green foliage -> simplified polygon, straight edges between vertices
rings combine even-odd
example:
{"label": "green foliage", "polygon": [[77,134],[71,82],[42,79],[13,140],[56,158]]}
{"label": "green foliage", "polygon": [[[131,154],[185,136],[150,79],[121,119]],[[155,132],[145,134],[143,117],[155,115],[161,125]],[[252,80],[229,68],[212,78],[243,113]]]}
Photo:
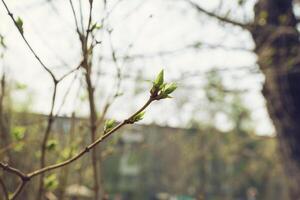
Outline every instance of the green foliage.
{"label": "green foliage", "polygon": [[164,81],[164,70],[161,70],[157,76],[154,82],[153,81],[153,85],[155,88],[159,88],[163,85]]}
{"label": "green foliage", "polygon": [[22,35],[24,32],[23,25],[23,21],[19,16],[16,21],[16,25],[19,30],[21,33]]}
{"label": "green foliage", "polygon": [[6,45],[4,40],[4,36],[0,34],[0,46],[4,48],[6,48]]}
{"label": "green foliage", "polygon": [[12,136],[15,141],[19,141],[23,139],[24,138],[26,129],[24,127],[20,126],[16,126],[12,128]]}
{"label": "green foliage", "polygon": [[140,121],[144,118],[145,112],[146,111],[143,111],[139,113],[132,118],[132,120],[134,123]]}
{"label": "green foliage", "polygon": [[48,140],[46,145],[46,149],[49,151],[55,150],[58,144],[58,141],[54,139],[50,139],[52,140]]}
{"label": "green foliage", "polygon": [[100,30],[102,27],[102,25],[97,23],[94,23],[90,29],[92,31],[96,30]]}
{"label": "green foliage", "polygon": [[16,82],[15,87],[16,90],[23,90],[27,89],[27,85],[25,84],[21,84],[23,83]]}
{"label": "green foliage", "polygon": [[167,98],[171,98],[170,94],[174,92],[177,88],[177,87],[176,83],[165,83],[164,80],[164,72],[162,69],[159,74],[158,74],[156,78],[153,82],[153,84],[152,88],[150,92],[153,98],[157,100],[159,100]]}
{"label": "green foliage", "polygon": [[44,184],[46,189],[52,191],[56,189],[58,187],[59,183],[58,178],[57,180],[57,176],[56,174],[52,174],[44,178]]}
{"label": "green foliage", "polygon": [[71,147],[65,147],[60,153],[60,157],[59,161],[63,161],[71,157],[72,156],[73,148]]}
{"label": "green foliage", "polygon": [[108,119],[110,120],[106,120],[104,127],[104,132],[108,132],[114,128],[116,124],[116,121],[113,119]]}
{"label": "green foliage", "polygon": [[166,84],[162,87],[161,92],[163,95],[164,96],[169,97],[169,93],[170,94],[176,90],[177,88],[177,84],[175,83],[169,83],[167,84]]}

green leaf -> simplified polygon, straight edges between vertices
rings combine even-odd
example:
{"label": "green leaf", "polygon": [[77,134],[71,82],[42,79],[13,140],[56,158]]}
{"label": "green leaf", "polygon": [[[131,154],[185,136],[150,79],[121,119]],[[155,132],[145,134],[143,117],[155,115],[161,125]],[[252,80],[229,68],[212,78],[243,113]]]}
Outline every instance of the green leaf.
{"label": "green leaf", "polygon": [[16,21],[17,28],[18,28],[22,35],[24,33],[23,26],[23,21],[19,16]]}
{"label": "green leaf", "polygon": [[17,127],[13,127],[12,131],[12,135],[14,140],[19,141],[23,139],[25,135],[25,128],[20,126],[15,126]]}
{"label": "green leaf", "polygon": [[44,182],[45,188],[52,191],[56,189],[57,188],[59,183],[57,178],[56,174],[52,174],[44,178]]}
{"label": "green leaf", "polygon": [[143,111],[133,117],[132,120],[133,122],[137,122],[142,120],[144,118],[145,112],[146,111]]}
{"label": "green leaf", "polygon": [[1,47],[6,48],[6,45],[4,39],[4,35],[3,37],[0,33],[0,46],[3,46]]}
{"label": "green leaf", "polygon": [[66,148],[62,150],[61,155],[61,156],[63,159],[64,160],[68,159],[68,157],[69,159],[72,154],[72,149],[70,147],[66,147]]}
{"label": "green leaf", "polygon": [[167,83],[163,89],[163,93],[167,95],[171,94],[173,92],[177,89],[177,87],[176,83],[168,83],[168,85]]}
{"label": "green leaf", "polygon": [[160,87],[164,82],[164,70],[161,70],[159,74],[157,76],[154,82],[154,86],[157,88],[161,88]]}
{"label": "green leaf", "polygon": [[106,120],[104,127],[104,132],[106,132],[110,131],[114,126],[115,128],[116,122],[114,119],[109,119],[111,120]]}
{"label": "green leaf", "polygon": [[23,142],[19,142],[21,143],[16,144],[14,148],[13,147],[14,151],[19,152],[21,152],[23,150],[24,146],[25,146]]}
{"label": "green leaf", "polygon": [[49,140],[46,145],[47,150],[49,150],[49,151],[53,150],[57,147],[58,143],[58,141],[53,139],[51,140]]}
{"label": "green leaf", "polygon": [[96,23],[94,23],[91,28],[91,31],[96,30],[98,30],[102,28],[102,27],[101,23],[100,25]]}
{"label": "green leaf", "polygon": [[15,86],[17,90],[22,90],[27,89],[27,85],[20,83],[17,82]]}

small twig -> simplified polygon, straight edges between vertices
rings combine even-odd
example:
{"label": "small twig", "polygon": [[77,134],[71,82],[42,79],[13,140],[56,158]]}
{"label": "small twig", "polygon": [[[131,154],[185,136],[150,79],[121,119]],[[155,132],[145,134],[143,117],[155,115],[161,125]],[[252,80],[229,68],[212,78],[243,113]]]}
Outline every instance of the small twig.
{"label": "small twig", "polygon": [[[41,147],[41,153],[40,166],[42,169],[45,165],[46,161],[46,157],[47,143],[51,132],[52,126],[54,119],[54,108],[56,99],[57,91],[57,86],[58,82],[55,82],[54,84],[54,88],[52,98],[50,113],[49,112],[47,126],[45,130],[44,136]],[[39,183],[39,187],[37,196],[37,200],[41,199],[43,192],[44,188],[44,177],[43,173],[40,177]]]}
{"label": "small twig", "polygon": [[59,83],[67,77],[81,68],[81,64],[79,65],[75,68],[66,73],[67,74],[62,75],[62,77],[60,77],[57,81],[57,83]]}
{"label": "small twig", "polygon": [[83,34],[84,32],[84,24],[83,15],[82,0],[77,1],[79,2],[79,10],[80,16],[81,30]]}
{"label": "small twig", "polygon": [[133,118],[146,109],[152,102],[156,100],[155,98],[151,97],[148,100],[141,108],[128,118],[116,126],[111,130],[103,134],[96,140],[89,145],[87,146],[77,154],[71,158],[64,161],[63,162],[52,165],[47,166],[27,174],[24,173],[18,169],[12,167],[7,164],[0,162],[0,166],[3,170],[15,175],[19,177],[22,181],[21,183],[15,192],[13,196],[15,198],[18,196],[26,184],[29,180],[34,177],[45,173],[64,166],[68,165],[77,160],[87,153],[91,150],[95,148],[98,144],[102,142],[115,132],[119,130],[119,129],[127,124],[132,124],[132,122]]}
{"label": "small twig", "polygon": [[7,189],[4,182],[3,181],[1,177],[0,178],[0,185],[4,194],[5,199],[8,200],[9,200],[8,190]]}
{"label": "small twig", "polygon": [[27,46],[30,50],[31,52],[35,57],[44,69],[49,73],[55,83],[56,79],[56,78],[52,71],[45,65],[34,50],[29,43],[21,29],[20,29],[16,20],[13,15],[10,11],[5,1],[3,0],[2,1],[2,2],[8,14],[14,23],[14,24],[18,30],[20,34]]}
{"label": "small twig", "polygon": [[27,183],[27,181],[21,180],[21,182],[18,187],[15,191],[10,199],[13,200],[15,200]]}
{"label": "small twig", "polygon": [[67,89],[64,95],[61,103],[57,110],[57,114],[56,112],[55,118],[58,117],[66,101],[67,97],[69,94],[71,90],[73,85],[74,85],[75,82],[78,77],[78,73],[77,75],[76,73],[73,79]]}
{"label": "small twig", "polygon": [[78,22],[75,10],[72,0],[69,0],[70,5],[71,7],[74,20],[76,27],[76,29],[79,35],[80,32]]}
{"label": "small twig", "polygon": [[194,2],[190,0],[184,0],[186,1],[190,4],[200,12],[201,12],[209,16],[217,19],[223,22],[228,23],[233,25],[238,26],[244,29],[249,29],[250,24],[244,24],[227,18],[222,16],[220,16],[212,12],[208,11],[201,7],[197,4]]}
{"label": "small twig", "polygon": [[7,172],[15,175],[21,178],[22,179],[27,179],[28,177],[27,175],[18,169],[12,167],[7,164],[0,162],[0,169],[1,167],[4,171],[8,171]]}

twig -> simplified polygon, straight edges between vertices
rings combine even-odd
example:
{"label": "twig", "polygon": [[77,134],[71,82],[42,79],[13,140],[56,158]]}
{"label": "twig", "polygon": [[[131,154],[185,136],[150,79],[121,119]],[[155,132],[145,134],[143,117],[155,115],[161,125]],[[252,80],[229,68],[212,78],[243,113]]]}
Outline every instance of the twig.
{"label": "twig", "polygon": [[26,180],[27,181],[22,180],[21,181],[18,187],[15,191],[10,199],[13,200],[17,198],[17,197],[21,192],[23,188],[24,188],[28,181]]}
{"label": "twig", "polygon": [[59,83],[67,77],[73,73],[80,69],[81,65],[82,64],[79,65],[75,68],[66,73],[67,74],[62,75],[62,77],[61,77],[56,81]]}
{"label": "twig", "polygon": [[74,20],[76,27],[77,32],[80,33],[78,22],[76,14],[72,0],[69,0],[70,5],[71,7]]}
{"label": "twig", "polygon": [[1,177],[0,178],[0,185],[4,194],[5,199],[8,200],[9,200],[9,197],[7,189],[4,182],[3,181]]}
{"label": "twig", "polygon": [[[41,147],[41,152],[40,167],[42,168],[45,166],[46,158],[47,143],[49,138],[52,127],[52,126],[54,119],[54,113],[53,115],[56,98],[57,92],[57,86],[58,82],[55,82],[54,87],[52,98],[51,107],[50,112],[48,116],[47,128],[45,130],[44,136]],[[43,173],[40,177],[39,182],[39,187],[37,195],[37,200],[41,199],[42,197],[43,192],[44,188],[44,176]]]}
{"label": "twig", "polygon": [[22,181],[15,193],[14,198],[17,197],[26,184],[26,182],[30,181],[33,177],[40,175],[53,170],[70,164],[80,158],[91,150],[95,148],[98,144],[102,142],[106,139],[111,135],[117,131],[122,127],[128,124],[132,124],[133,122],[132,123],[133,118],[146,109],[152,102],[156,100],[155,98],[151,97],[148,100],[141,108],[128,118],[119,124],[109,131],[103,134],[96,140],[89,145],[87,146],[74,156],[73,157],[62,162],[44,167],[27,174],[24,173],[18,169],[12,167],[7,164],[0,162],[0,166],[3,170],[15,175],[19,177]]}
{"label": "twig", "polygon": [[238,26],[244,29],[247,29],[248,30],[250,26],[250,24],[244,24],[227,18],[222,16],[220,16],[212,12],[208,11],[201,7],[197,4],[194,2],[190,0],[184,0],[186,1],[190,4],[200,12],[201,12],[209,16],[217,19],[223,22],[228,23],[233,25]]}
{"label": "twig", "polygon": [[21,29],[20,29],[16,20],[13,15],[10,11],[5,1],[3,0],[1,0],[8,14],[14,23],[14,24],[18,30],[20,34],[27,46],[30,50],[31,52],[35,57],[44,69],[49,73],[52,78],[54,82],[56,82],[56,78],[52,71],[45,65],[34,50],[29,43]]}

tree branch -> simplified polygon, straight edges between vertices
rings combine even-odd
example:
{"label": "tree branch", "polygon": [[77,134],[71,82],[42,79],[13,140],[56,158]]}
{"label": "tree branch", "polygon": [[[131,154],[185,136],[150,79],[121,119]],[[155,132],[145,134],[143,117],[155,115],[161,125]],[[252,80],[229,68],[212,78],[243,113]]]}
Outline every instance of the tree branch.
{"label": "tree branch", "polygon": [[231,19],[229,19],[226,17],[220,16],[201,7],[197,4],[194,2],[190,0],[184,0],[186,1],[191,5],[198,11],[205,14],[218,20],[232,25],[242,27],[240,28],[246,29],[248,30],[250,26],[250,24],[244,24],[240,22],[235,21]]}
{"label": "tree branch", "polygon": [[7,189],[5,185],[5,184],[1,178],[0,176],[0,185],[4,194],[5,199],[8,200],[9,200],[8,190]]}
{"label": "tree branch", "polygon": [[20,34],[27,46],[30,50],[31,52],[42,66],[45,70],[49,73],[55,83],[57,81],[55,76],[51,70],[44,64],[37,54],[31,46],[28,41],[24,35],[23,31],[19,28],[18,24],[12,13],[10,11],[5,1],[3,0],[2,1],[2,2],[8,14],[14,23],[14,24],[18,30]]}
{"label": "tree branch", "polygon": [[3,170],[15,175],[19,177],[22,181],[16,190],[12,198],[10,199],[15,199],[20,193],[28,181],[29,181],[34,177],[45,173],[53,170],[70,164],[80,158],[91,150],[95,148],[98,144],[102,142],[111,135],[127,124],[132,124],[132,119],[140,113],[144,111],[153,101],[158,100],[151,96],[148,100],[141,108],[128,118],[122,122],[120,123],[111,130],[103,134],[100,137],[71,158],[59,163],[47,166],[27,174],[23,172],[18,169],[12,167],[7,164],[0,162],[0,166]]}

